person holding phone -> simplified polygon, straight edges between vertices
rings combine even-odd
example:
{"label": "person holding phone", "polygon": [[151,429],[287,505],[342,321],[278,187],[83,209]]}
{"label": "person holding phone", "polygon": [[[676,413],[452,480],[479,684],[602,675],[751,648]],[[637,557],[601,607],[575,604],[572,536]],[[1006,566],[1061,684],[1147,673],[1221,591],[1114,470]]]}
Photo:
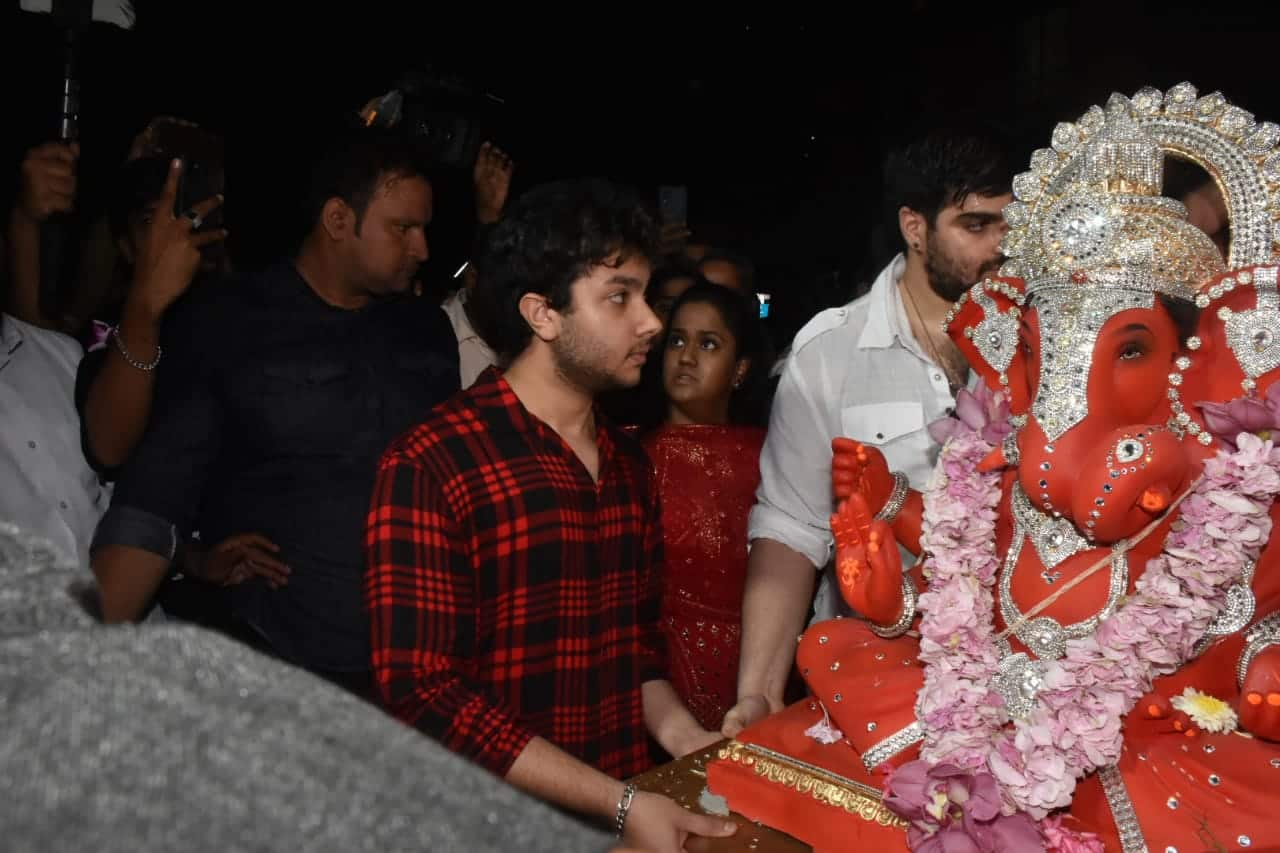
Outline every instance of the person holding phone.
{"label": "person holding phone", "polygon": [[[230,553],[213,548],[236,636],[266,652],[321,675],[364,697],[371,695],[369,627],[362,596],[363,532],[377,459],[388,444],[459,386],[456,342],[442,310],[409,293],[419,266],[427,257],[426,229],[432,215],[432,192],[420,151],[404,139],[360,127],[323,138],[323,151],[308,172],[309,230],[295,254],[263,269],[202,290],[182,312],[189,359],[179,380],[160,395],[144,436],[119,476],[113,501],[95,536],[92,567],[99,580],[104,618],[111,621],[135,620],[146,614],[176,555],[175,543],[190,541],[194,531],[207,546],[241,536]],[[189,234],[206,209],[175,217],[168,203],[176,189],[176,168],[157,214],[165,230]],[[130,369],[144,371],[151,366],[126,336]],[[157,266],[174,255],[157,252]]]}

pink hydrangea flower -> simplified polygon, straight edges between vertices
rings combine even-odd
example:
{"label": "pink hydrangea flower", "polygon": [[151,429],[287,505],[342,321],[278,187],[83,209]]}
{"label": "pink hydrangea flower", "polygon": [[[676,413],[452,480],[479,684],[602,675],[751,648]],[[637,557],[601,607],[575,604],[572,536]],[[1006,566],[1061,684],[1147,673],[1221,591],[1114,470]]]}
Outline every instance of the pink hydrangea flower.
{"label": "pink hydrangea flower", "polygon": [[976,433],[988,444],[994,446],[999,445],[1012,431],[1012,426],[1009,422],[1010,410],[1007,397],[1003,392],[993,391],[984,383],[980,383],[975,392],[965,388],[958,391],[954,414],[929,424],[928,429],[930,435],[938,444],[943,444],[963,427]]}

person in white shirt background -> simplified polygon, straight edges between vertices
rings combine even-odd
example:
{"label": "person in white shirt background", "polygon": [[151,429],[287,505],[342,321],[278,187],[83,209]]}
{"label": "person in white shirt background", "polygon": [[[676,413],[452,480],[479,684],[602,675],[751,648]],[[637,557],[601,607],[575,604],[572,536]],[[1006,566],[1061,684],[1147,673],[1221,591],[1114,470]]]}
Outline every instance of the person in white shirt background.
{"label": "person in white shirt background", "polygon": [[[462,280],[462,286],[445,300],[441,307],[449,318],[458,342],[461,388],[468,389],[482,371],[496,362],[495,354],[476,332],[467,314],[466,303],[475,279],[474,266],[468,261],[458,273]],[[477,225],[482,229],[494,224],[500,219],[509,195],[511,179],[514,169],[514,161],[500,149],[487,142],[480,147],[473,173]]]}
{"label": "person in white shirt background", "polygon": [[74,404],[75,371],[83,353],[80,344],[68,336],[34,326],[0,312],[0,407],[4,425],[0,432],[0,520],[11,522],[53,543],[64,554],[78,558],[81,565],[88,565],[88,550],[96,525],[109,504],[110,490],[90,467],[81,449],[80,420]]}
{"label": "person in white shirt background", "polygon": [[[835,617],[843,606],[828,570],[833,544],[828,518],[833,510],[831,487],[832,440],[843,435],[879,448],[893,471],[904,472],[913,488],[922,489],[939,452],[925,428],[954,406],[956,392],[968,382],[968,365],[941,328],[947,312],[966,287],[996,273],[1003,259],[998,248],[1006,230],[1001,209],[1011,201],[1012,162],[999,139],[983,130],[936,130],[892,153],[885,163],[885,200],[905,247],[878,276],[868,293],[847,305],[818,313],[795,337],[772,407],[768,434],[761,456],[761,483],[749,523],[750,556],[743,605],[743,630],[737,705],[724,717],[723,733],[730,737],[752,722],[783,707],[783,695],[794,657],[795,638],[803,629],[813,601],[813,621]],[[814,599],[814,584],[821,571],[823,580]]]}

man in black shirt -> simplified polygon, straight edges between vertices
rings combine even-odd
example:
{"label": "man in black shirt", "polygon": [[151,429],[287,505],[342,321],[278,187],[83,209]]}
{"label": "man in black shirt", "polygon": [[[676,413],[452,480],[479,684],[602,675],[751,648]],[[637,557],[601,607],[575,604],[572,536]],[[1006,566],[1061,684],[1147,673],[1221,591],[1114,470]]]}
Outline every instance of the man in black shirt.
{"label": "man in black shirt", "polygon": [[145,613],[181,542],[197,530],[203,543],[219,543],[236,534],[257,534],[279,547],[274,559],[288,567],[286,575],[264,569],[228,591],[236,623],[272,653],[362,691],[370,667],[368,625],[362,599],[363,534],[377,460],[387,445],[458,388],[457,344],[440,307],[407,295],[418,265],[428,257],[424,229],[431,217],[432,191],[410,147],[363,134],[335,145],[313,173],[312,226],[293,260],[196,295],[186,313],[184,374],[158,403],[147,432],[120,475],[113,502],[94,539],[93,568],[101,587],[103,617],[109,621],[136,619]]}

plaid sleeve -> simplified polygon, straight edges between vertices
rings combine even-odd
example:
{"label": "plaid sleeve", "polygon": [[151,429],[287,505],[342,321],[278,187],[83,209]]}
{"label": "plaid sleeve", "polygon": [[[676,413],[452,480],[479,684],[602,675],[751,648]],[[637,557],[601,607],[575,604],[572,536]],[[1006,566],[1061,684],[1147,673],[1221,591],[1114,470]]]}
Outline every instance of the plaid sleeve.
{"label": "plaid sleeve", "polygon": [[644,559],[640,583],[640,600],[638,609],[639,639],[641,650],[640,668],[641,682],[670,679],[666,646],[660,627],[660,613],[664,555],[659,494],[651,465],[650,472],[643,536]]}
{"label": "plaid sleeve", "polygon": [[439,486],[420,465],[393,451],[384,457],[378,471],[367,524],[366,602],[371,616],[372,667],[379,694],[386,708],[395,716],[498,775],[503,777],[534,735],[475,682],[475,583],[458,526]]}

